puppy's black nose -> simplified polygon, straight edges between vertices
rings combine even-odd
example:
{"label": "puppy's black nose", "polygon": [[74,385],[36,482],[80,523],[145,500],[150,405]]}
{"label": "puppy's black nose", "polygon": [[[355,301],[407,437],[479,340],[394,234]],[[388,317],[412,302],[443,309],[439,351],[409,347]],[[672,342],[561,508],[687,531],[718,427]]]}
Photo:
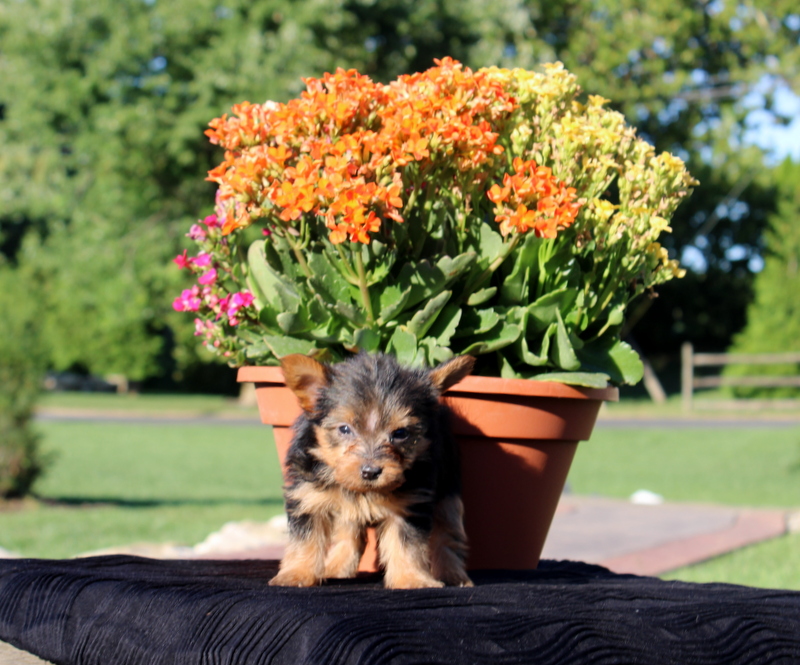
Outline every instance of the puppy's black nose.
{"label": "puppy's black nose", "polygon": [[361,467],[361,477],[365,480],[371,481],[375,480],[380,476],[382,472],[382,468],[380,467],[368,464],[366,464]]}

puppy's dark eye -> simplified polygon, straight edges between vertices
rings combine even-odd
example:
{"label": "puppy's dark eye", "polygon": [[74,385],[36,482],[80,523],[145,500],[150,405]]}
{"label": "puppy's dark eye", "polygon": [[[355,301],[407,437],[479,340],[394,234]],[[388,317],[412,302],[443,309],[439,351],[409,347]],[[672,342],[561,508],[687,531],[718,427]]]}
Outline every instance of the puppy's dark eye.
{"label": "puppy's dark eye", "polygon": [[405,428],[399,428],[391,433],[391,437],[392,441],[403,441],[407,439],[409,435],[409,431]]}
{"label": "puppy's dark eye", "polygon": [[351,428],[347,425],[340,425],[338,429],[341,434],[344,435],[348,435],[352,434],[352,432]]}

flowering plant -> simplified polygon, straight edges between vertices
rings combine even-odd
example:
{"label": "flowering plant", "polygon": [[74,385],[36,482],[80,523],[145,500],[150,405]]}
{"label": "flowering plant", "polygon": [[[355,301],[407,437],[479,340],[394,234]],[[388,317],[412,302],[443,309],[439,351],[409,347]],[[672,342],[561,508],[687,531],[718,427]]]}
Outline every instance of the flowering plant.
{"label": "flowering plant", "polygon": [[208,174],[218,186],[215,213],[193,226],[188,234],[202,250],[191,258],[186,251],[175,260],[197,276],[197,283],[175,300],[174,309],[196,313],[197,336],[232,364],[273,364],[286,353],[312,353],[335,360],[359,349],[395,353],[402,362],[435,364],[462,352],[479,356],[479,372],[507,377],[540,378],[592,386],[639,381],[642,370],[638,355],[618,337],[627,304],[644,291],[682,273],[657,240],[680,201],[695,184],[680,159],[666,153],[659,155],[595,95],[580,103],[577,80],[559,64],[545,65],[543,73],[492,68],[473,71],[446,57],[426,72],[401,77],[385,86],[351,70],[304,80],[308,90],[288,103],[238,104],[231,114],[211,121],[207,136],[226,150],[223,162]]}

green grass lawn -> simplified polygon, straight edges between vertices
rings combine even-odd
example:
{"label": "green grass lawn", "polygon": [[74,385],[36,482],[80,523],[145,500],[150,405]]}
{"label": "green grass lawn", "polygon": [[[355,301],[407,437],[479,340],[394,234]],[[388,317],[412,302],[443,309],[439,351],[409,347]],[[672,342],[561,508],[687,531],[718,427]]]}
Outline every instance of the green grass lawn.
{"label": "green grass lawn", "polygon": [[800,533],[795,533],[740,549],[709,561],[668,573],[662,578],[694,582],[722,582],[762,587],[800,590]]}
{"label": "green grass lawn", "polygon": [[170,394],[146,394],[132,393],[124,394],[79,392],[75,392],[46,392],[40,398],[38,404],[40,411],[57,411],[74,410],[119,413],[123,412],[158,415],[173,414],[180,414],[206,416],[237,416],[257,418],[257,407],[241,407],[235,398],[212,395]]}
{"label": "green grass lawn", "polygon": [[30,557],[63,557],[97,549],[143,541],[195,544],[228,521],[250,519],[266,520],[282,511],[281,477],[270,430],[267,426],[45,422],[37,425],[43,436],[43,448],[53,456],[51,467],[35,488],[39,500],[0,511],[0,546]]}
{"label": "green grass lawn", "polygon": [[679,427],[667,429],[657,428],[621,428],[605,425],[596,428],[590,441],[579,444],[568,482],[575,493],[579,494],[626,498],[638,489],[646,489],[664,496],[667,501],[704,502],[757,507],[800,507],[800,426],[739,428]]}
{"label": "green grass lawn", "polygon": [[[0,547],[28,556],[63,557],[97,549],[140,542],[173,542],[192,546],[230,520],[268,519],[282,510],[280,474],[269,428],[261,425],[89,423],[91,422],[38,422],[44,449],[53,455],[53,463],[36,488],[38,500],[0,507]],[[606,424],[597,428],[591,441],[580,444],[569,480],[573,493],[625,498],[638,489],[648,489],[673,502],[703,502],[742,506],[800,508],[800,427],[754,428],[622,428]],[[673,573],[668,577],[696,581],[719,581],[800,589],[800,533],[737,551],[719,559]],[[238,406],[222,398],[174,397],[159,403],[157,396],[60,395],[45,400],[43,406],[94,410],[202,413],[235,413]]]}

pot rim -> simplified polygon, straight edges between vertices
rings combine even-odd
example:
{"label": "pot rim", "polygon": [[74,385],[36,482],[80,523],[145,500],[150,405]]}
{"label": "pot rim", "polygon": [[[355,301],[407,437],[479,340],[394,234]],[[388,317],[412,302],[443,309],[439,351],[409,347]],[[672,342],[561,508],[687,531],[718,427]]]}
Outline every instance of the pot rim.
{"label": "pot rim", "polygon": [[[509,395],[598,400],[615,402],[619,400],[619,389],[615,387],[597,388],[589,388],[570,385],[558,382],[530,379],[507,379],[498,377],[468,376],[445,393],[449,396],[454,396],[460,393]],[[286,385],[280,366],[243,366],[238,369],[237,381],[243,383]]]}

